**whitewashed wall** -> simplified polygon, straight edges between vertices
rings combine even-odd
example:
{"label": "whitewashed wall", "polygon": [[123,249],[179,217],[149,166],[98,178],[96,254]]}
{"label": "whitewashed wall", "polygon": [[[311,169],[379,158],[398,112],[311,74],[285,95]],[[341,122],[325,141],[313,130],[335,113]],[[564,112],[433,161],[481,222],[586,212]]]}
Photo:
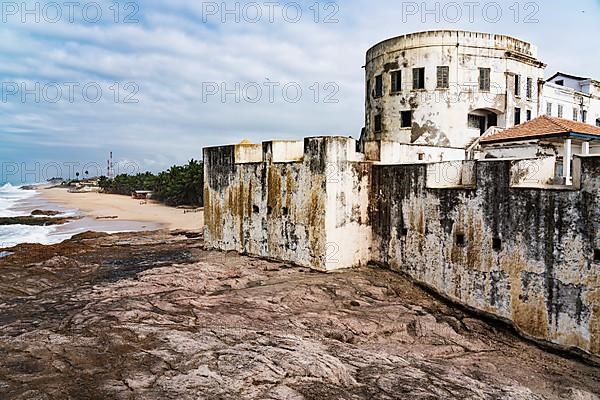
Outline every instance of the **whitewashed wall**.
{"label": "whitewashed wall", "polygon": [[[476,110],[489,110],[498,114],[498,125],[506,128],[513,125],[515,107],[522,107],[522,121],[525,121],[526,110],[531,110],[534,118],[538,115],[538,80],[543,78],[543,64],[537,60],[537,50],[531,44],[506,36],[457,31],[432,31],[407,35],[385,41],[371,48],[367,53],[366,76],[370,87],[366,102],[366,129],[363,141],[379,140],[463,148],[479,135],[479,131],[468,128],[468,114]],[[450,89],[437,89],[437,66],[450,66]],[[491,68],[491,90],[488,94],[479,90],[479,67]],[[412,68],[425,67],[425,90],[413,90]],[[402,72],[402,90],[398,93],[391,93],[391,72],[397,70]],[[400,112],[410,110],[415,114],[411,128],[401,128]],[[383,97],[374,98],[375,77],[383,73]],[[521,96],[514,96],[514,74],[521,74]],[[533,78],[533,91],[531,99],[527,99],[525,89],[527,77]],[[383,128],[381,132],[375,132],[374,116],[381,113]]]}

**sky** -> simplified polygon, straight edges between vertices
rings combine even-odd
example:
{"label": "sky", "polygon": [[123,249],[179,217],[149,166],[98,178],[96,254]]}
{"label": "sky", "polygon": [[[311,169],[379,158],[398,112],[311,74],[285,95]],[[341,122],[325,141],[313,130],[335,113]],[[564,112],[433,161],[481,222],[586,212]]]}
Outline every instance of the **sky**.
{"label": "sky", "polygon": [[202,147],[236,143],[245,139],[255,142],[276,139],[296,139],[319,135],[343,135],[358,138],[363,125],[365,53],[371,46],[387,38],[412,32],[434,29],[460,29],[511,35],[537,45],[540,59],[548,64],[546,77],[557,71],[600,79],[600,53],[596,48],[600,30],[600,0],[542,1],[453,2],[378,0],[308,1],[208,2],[189,0],[146,0],[138,2],[94,1],[4,1],[0,3],[0,182],[39,182],[53,176],[72,177],[76,171],[88,170],[91,175],[105,173],[107,156],[112,150],[116,172],[158,171],[202,157]]}

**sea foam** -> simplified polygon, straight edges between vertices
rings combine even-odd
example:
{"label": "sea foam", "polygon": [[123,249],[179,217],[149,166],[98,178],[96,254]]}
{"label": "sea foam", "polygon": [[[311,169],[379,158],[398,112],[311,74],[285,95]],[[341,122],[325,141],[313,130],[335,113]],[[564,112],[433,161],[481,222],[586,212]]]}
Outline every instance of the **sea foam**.
{"label": "sea foam", "polygon": [[[66,239],[65,235],[56,234],[57,226],[38,226],[16,225],[0,225],[0,249],[7,248],[23,243],[53,244],[58,243]],[[0,217],[13,217],[29,215],[29,212],[15,210],[14,208],[20,206],[25,201],[35,196],[37,192],[33,190],[24,190],[21,188],[8,183],[0,187]]]}

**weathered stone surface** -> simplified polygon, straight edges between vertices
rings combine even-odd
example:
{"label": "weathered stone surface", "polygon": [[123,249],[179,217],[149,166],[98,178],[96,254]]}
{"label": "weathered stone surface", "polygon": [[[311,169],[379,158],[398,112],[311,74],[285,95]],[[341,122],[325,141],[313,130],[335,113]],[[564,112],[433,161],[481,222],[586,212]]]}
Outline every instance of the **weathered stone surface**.
{"label": "weathered stone surface", "polygon": [[276,164],[269,162],[268,142],[263,147],[263,162],[243,163],[222,155],[226,148],[205,149],[207,184],[206,243],[215,248],[292,262],[315,269],[327,271],[376,263],[403,272],[454,301],[511,322],[525,335],[598,359],[600,349],[600,157],[576,157],[578,176],[575,187],[532,188],[512,185],[515,171],[513,162],[499,160],[421,165],[387,165],[356,161],[347,148],[348,138],[310,138],[305,141],[305,156],[302,162]]}
{"label": "weathered stone surface", "polygon": [[582,158],[582,190],[551,190],[510,188],[510,161],[477,162],[477,184],[475,188],[430,189],[426,187],[426,167],[412,165],[374,166],[373,171],[372,223],[373,227],[373,260],[409,275],[455,301],[512,321],[524,334],[564,346],[581,349],[596,355],[600,354],[600,301],[599,292],[600,262],[594,259],[595,250],[600,246],[600,157]]}
{"label": "weathered stone surface", "polygon": [[[366,146],[368,142],[381,141],[422,145],[421,149],[428,161],[433,162],[443,160],[461,160],[460,153],[454,155],[452,148],[465,148],[482,133],[479,128],[468,125],[468,115],[473,114],[484,118],[485,129],[493,126],[510,127],[514,125],[516,108],[522,109],[524,122],[526,110],[530,110],[534,119],[538,114],[538,101],[541,97],[541,87],[534,83],[544,79],[544,65],[537,57],[537,49],[534,45],[508,36],[483,33],[446,30],[434,30],[414,33],[388,39],[370,48],[366,54],[365,69],[367,85],[365,107],[365,128],[359,144]],[[490,72],[490,90],[480,90],[480,68],[488,68]],[[442,66],[447,66],[449,75],[447,85],[439,85],[438,68]],[[424,68],[423,87],[415,86],[413,69]],[[522,96],[527,78],[532,79],[532,96]],[[515,74],[521,77],[521,93],[515,93]],[[410,124],[402,123],[401,112],[411,112]],[[392,74],[399,74],[399,84],[397,88],[392,87]],[[401,162],[416,161],[416,157],[403,154]],[[378,76],[381,80],[381,93],[376,92]],[[381,117],[381,127],[376,127],[375,116]],[[441,152],[435,149],[439,146],[445,147]]]}
{"label": "weathered stone surface", "polygon": [[[205,171],[205,237],[208,245],[217,249],[288,261],[321,270],[330,270],[368,264],[369,259],[370,229],[368,207],[370,165],[356,161],[355,140],[343,137],[307,138],[304,143],[304,159],[291,162],[273,162],[287,153],[279,154],[277,142],[264,142],[257,158],[253,151],[250,161],[239,153],[246,154],[248,145],[227,146],[204,149]],[[340,238],[351,245],[342,247]]]}
{"label": "weathered stone surface", "polygon": [[20,246],[0,261],[0,398],[7,399],[435,399],[595,399],[600,390],[599,369],[548,353],[521,341],[501,326],[494,326],[440,302],[391,271],[366,268],[324,275],[304,268],[202,249],[202,240],[157,233],[110,235],[85,234],[56,246]]}

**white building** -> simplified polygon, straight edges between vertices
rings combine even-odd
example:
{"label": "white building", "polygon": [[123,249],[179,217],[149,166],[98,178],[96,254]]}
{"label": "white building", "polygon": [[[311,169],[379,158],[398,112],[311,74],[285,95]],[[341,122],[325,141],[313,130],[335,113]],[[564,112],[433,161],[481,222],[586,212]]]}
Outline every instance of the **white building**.
{"label": "white building", "polygon": [[544,78],[545,64],[537,58],[537,48],[531,44],[505,35],[447,30],[437,30],[404,35],[381,42],[368,50],[365,64],[366,76],[365,125],[358,148],[365,153],[367,159],[384,163],[425,163],[458,160],[477,156],[480,138],[531,120],[541,115],[549,114],[563,117],[600,125],[600,82],[558,73],[546,82]]}
{"label": "white building", "polygon": [[540,184],[561,185],[571,185],[573,181],[573,155],[586,156],[600,154],[600,127],[593,126],[585,123],[543,115],[533,120],[522,124],[482,138],[481,145],[484,158],[516,158],[533,161],[536,170],[536,174]]}
{"label": "white building", "polygon": [[557,73],[545,82],[542,90],[541,113],[551,116],[573,120],[590,124],[600,127],[600,82],[587,78],[578,77],[562,73]]}

